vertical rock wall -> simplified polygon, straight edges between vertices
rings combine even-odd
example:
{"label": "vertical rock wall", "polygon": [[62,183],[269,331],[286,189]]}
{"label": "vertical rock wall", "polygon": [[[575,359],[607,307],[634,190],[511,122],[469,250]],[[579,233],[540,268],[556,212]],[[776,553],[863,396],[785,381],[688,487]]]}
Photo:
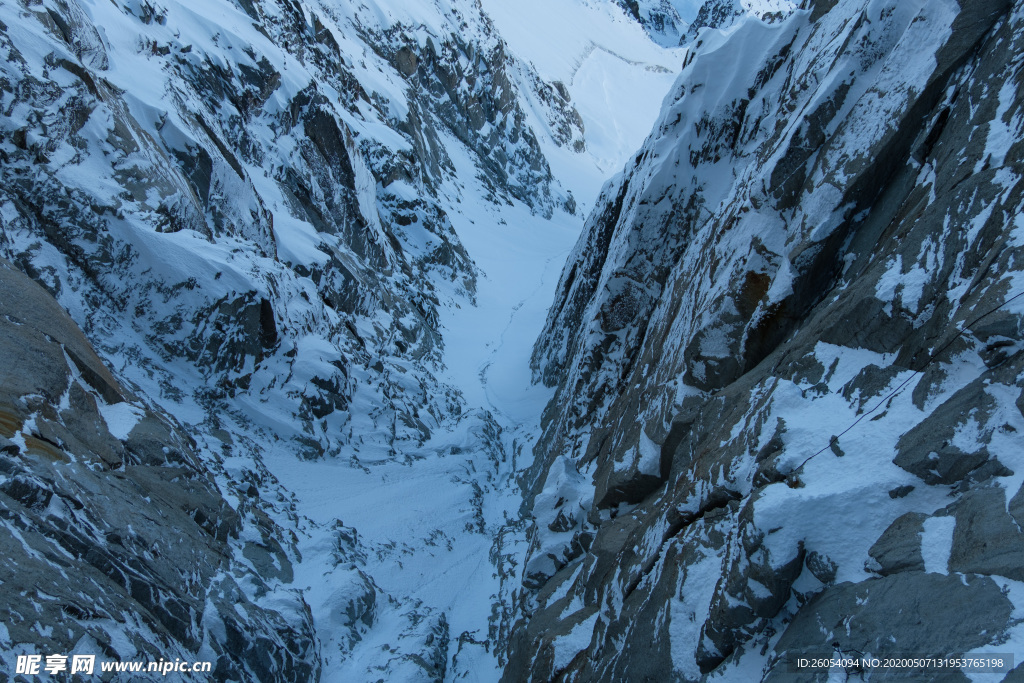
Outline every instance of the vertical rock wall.
{"label": "vertical rock wall", "polygon": [[742,18],[726,32],[702,31],[650,138],[625,171],[607,186],[565,271],[533,360],[538,379],[557,388],[527,483],[535,528],[519,627],[506,680],[696,680],[711,672],[756,677],[782,675],[793,652],[833,652],[961,654],[983,646],[992,652],[1017,635],[1011,613],[1019,602],[1017,505],[1021,495],[1024,282],[1021,278],[1023,5],[1007,1],[818,1],[771,22]]}

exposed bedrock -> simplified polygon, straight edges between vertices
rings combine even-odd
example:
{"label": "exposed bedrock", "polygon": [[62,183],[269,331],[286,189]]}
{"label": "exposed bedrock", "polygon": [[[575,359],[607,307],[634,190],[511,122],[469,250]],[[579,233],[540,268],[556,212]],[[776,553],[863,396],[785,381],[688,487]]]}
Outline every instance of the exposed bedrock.
{"label": "exposed bedrock", "polygon": [[646,145],[603,193],[567,265],[532,361],[537,377],[557,391],[545,414],[525,508],[536,520],[507,680],[693,680],[728,672],[744,680],[781,672],[792,653],[847,651],[946,655],[995,650],[1013,636],[1022,546],[1019,522],[1024,445],[1022,323],[1022,91],[1024,2],[818,0],[783,17],[740,17],[726,32],[702,31]]}
{"label": "exposed bedrock", "polygon": [[35,643],[45,652],[68,653],[80,648],[109,659],[210,661],[220,680],[304,680],[318,677],[320,667],[309,609],[299,592],[291,590],[291,557],[283,531],[260,508],[259,499],[229,491],[239,502],[232,508],[196,451],[196,444],[173,420],[151,408],[114,378],[76,325],[44,289],[0,259],[0,353],[5,365],[0,383],[0,530],[4,579],[1,588],[6,639],[14,643]]}

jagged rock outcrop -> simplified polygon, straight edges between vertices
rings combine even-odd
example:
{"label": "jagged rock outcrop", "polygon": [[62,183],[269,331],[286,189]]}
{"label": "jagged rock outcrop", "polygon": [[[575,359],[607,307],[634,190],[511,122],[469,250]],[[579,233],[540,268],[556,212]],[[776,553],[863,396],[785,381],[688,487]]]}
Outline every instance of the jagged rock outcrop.
{"label": "jagged rock outcrop", "polygon": [[688,28],[687,35],[692,40],[702,28],[712,28],[725,29],[746,13],[740,0],[710,0],[702,5],[693,21]]}
{"label": "jagged rock outcrop", "polygon": [[[556,186],[523,107],[544,113],[558,143],[582,149],[582,124],[567,98],[511,56],[478,7],[472,15],[447,17],[444,29],[381,19],[372,9],[248,1],[234,9],[240,25],[219,32],[191,19],[187,5],[127,2],[89,9],[74,1],[10,4],[0,31],[5,60],[0,86],[7,95],[0,134],[2,169],[0,252],[47,286],[71,311],[82,310],[87,334],[104,336],[111,352],[153,355],[151,373],[173,359],[184,359],[203,376],[205,403],[259,389],[259,403],[284,407],[308,458],[336,452],[358,431],[391,432],[390,439],[418,441],[433,427],[418,414],[447,415],[458,401],[430,375],[441,354],[437,317],[442,298],[473,298],[475,271],[438,198],[441,186],[458,194],[453,153],[472,158],[495,203],[517,198],[543,215],[571,200]],[[371,424],[355,424],[350,406],[373,403]],[[349,55],[372,49],[357,65]]]}
{"label": "jagged rock outcrop", "polygon": [[631,16],[644,27],[655,42],[665,46],[673,46],[678,45],[686,30],[687,26],[670,0],[615,0],[619,5]]}
{"label": "jagged rock outcrop", "polygon": [[[186,661],[211,661],[218,680],[309,680],[319,676],[320,665],[310,612],[300,593],[289,588],[292,554],[282,530],[268,517],[257,498],[235,489],[228,494],[238,502],[230,506],[197,450],[197,444],[175,422],[154,410],[115,379],[76,325],[44,289],[0,259],[0,355],[6,364],[0,390],[0,532],[2,548],[0,593],[4,607],[4,671],[15,672],[15,646],[33,645],[47,655],[86,650],[104,660],[145,661],[179,658]],[[134,680],[161,680],[160,674],[139,675]],[[266,556],[274,572],[260,566],[259,557]]]}
{"label": "jagged rock outcrop", "polygon": [[682,42],[692,41],[697,38],[700,30],[706,28],[727,29],[744,16],[754,16],[766,22],[774,22],[785,18],[800,4],[792,0],[706,0],[700,7],[695,17],[682,38]]}
{"label": "jagged rock outcrop", "polygon": [[914,3],[818,0],[782,18],[741,18],[725,32],[702,32],[650,138],[626,170],[607,185],[568,264],[533,360],[537,378],[556,388],[526,484],[535,527],[507,680],[697,680],[709,673],[773,677],[788,671],[792,654],[844,652],[947,655],[976,651],[1003,652],[1016,633],[1018,564],[1022,415],[1021,210],[1024,4],[1007,0]]}
{"label": "jagged rock outcrop", "polygon": [[436,45],[434,36],[424,35],[417,27],[397,25],[384,32],[367,31],[366,41],[408,80],[412,100],[408,118],[399,128],[413,139],[416,157],[430,160],[424,180],[438,184],[444,177],[443,169],[454,172],[448,149],[452,144],[441,136],[447,133],[469,148],[481,161],[481,175],[495,200],[518,199],[549,217],[553,207],[551,190],[552,176],[534,133],[526,123],[526,116],[519,102],[517,89],[508,72],[516,66],[506,54],[504,45],[495,34],[482,32],[475,36],[453,32]]}

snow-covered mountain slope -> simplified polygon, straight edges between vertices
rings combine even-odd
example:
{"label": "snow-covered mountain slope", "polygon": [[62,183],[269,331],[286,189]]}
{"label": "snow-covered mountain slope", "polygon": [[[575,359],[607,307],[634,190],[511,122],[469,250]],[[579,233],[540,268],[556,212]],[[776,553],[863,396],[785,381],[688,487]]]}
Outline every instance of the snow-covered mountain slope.
{"label": "snow-covered mountain slope", "polygon": [[685,57],[685,48],[662,49],[651,41],[643,28],[615,3],[580,0],[527,0],[511,3],[500,0],[482,0],[482,5],[513,53],[531,65],[541,77],[566,93],[580,117],[586,139],[584,154],[591,158],[592,164],[581,164],[576,149],[554,148],[545,150],[554,175],[578,197],[581,210],[588,211],[601,186],[643,142],[660,110],[662,100],[674,81]]}
{"label": "snow-covered mountain slope", "polygon": [[[625,170],[606,186],[567,265],[533,360],[537,376],[555,389],[528,482],[535,525],[508,680],[787,680],[794,654],[864,653],[945,655],[1021,651],[1024,426],[1022,330],[1022,71],[1024,4],[1007,0],[816,0],[782,17],[741,18],[724,31],[703,29],[648,141]],[[826,680],[823,671],[801,680]]]}
{"label": "snow-covered mountain slope", "polygon": [[[36,640],[29,625],[2,632],[4,654],[101,650],[114,659],[209,656],[224,680],[495,680],[503,663],[526,546],[515,474],[528,462],[550,390],[530,386],[528,360],[561,266],[582,224],[581,207],[593,205],[606,166],[620,167],[651,125],[685,53],[659,48],[616,4],[578,0],[575,12],[601,16],[601,39],[626,55],[603,60],[578,53],[586,79],[554,78],[502,37],[500,21],[471,0],[361,3],[278,0],[15,0],[0,4],[0,255],[45,288],[82,330],[122,393],[64,406],[61,389],[100,392],[71,360],[44,391],[22,382],[3,395],[2,449],[11,464],[0,476],[11,535],[23,547],[1,580],[26,564],[56,576],[49,609],[70,624]],[[133,419],[168,432],[166,461],[120,459],[99,467],[100,447],[133,453]],[[96,578],[87,594],[109,606],[93,612],[66,604],[77,575]],[[5,596],[10,613],[31,614],[48,599],[11,585]],[[608,88],[619,79],[637,81],[627,104],[608,110]],[[179,531],[195,559],[192,575],[165,546]],[[19,298],[7,322],[20,325],[19,305],[58,313],[40,293]],[[560,32],[572,45],[585,45],[598,30],[584,22]],[[66,435],[84,421],[101,435],[80,444]],[[118,503],[101,509],[82,499],[105,491]],[[79,464],[36,461],[55,447]],[[214,512],[229,521],[207,537]],[[130,523],[132,514],[150,515],[146,530]],[[130,578],[121,567],[141,554]],[[92,474],[70,485],[87,464]]]}

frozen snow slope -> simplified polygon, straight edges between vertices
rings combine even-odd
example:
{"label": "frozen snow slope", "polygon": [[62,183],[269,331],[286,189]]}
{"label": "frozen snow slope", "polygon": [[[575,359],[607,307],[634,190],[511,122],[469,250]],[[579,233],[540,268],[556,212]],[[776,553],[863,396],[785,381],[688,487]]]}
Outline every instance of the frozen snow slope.
{"label": "frozen snow slope", "polygon": [[[212,660],[219,680],[496,680],[505,657],[527,545],[516,476],[528,465],[550,390],[531,385],[528,362],[562,266],[608,168],[620,168],[642,143],[684,54],[659,47],[614,3],[562,4],[565,15],[598,17],[561,28],[581,65],[571,89],[539,69],[560,53],[522,55],[478,4],[467,0],[346,4],[314,0],[13,0],[0,5],[0,255],[39,285],[6,309],[0,341],[19,349],[49,335],[47,373],[30,364],[6,368],[0,406],[0,531],[8,546],[0,590],[10,615],[0,633],[3,667],[18,653],[93,652],[124,660],[179,656]],[[99,355],[95,361],[67,321],[58,335],[26,310],[56,311],[53,298],[70,314]],[[609,90],[618,79],[633,87],[618,102]]]}
{"label": "frozen snow slope", "polygon": [[513,52],[536,69],[537,73],[547,81],[558,84],[567,91],[586,131],[586,153],[594,164],[579,164],[576,155],[554,149],[548,157],[555,176],[578,197],[588,198],[580,207],[587,213],[599,188],[642,143],[650,131],[664,96],[681,67],[685,54],[685,48],[662,48],[652,42],[641,26],[613,2],[589,2],[585,0],[527,0],[513,3],[500,0],[483,0],[482,5]]}
{"label": "frozen snow slope", "polygon": [[[860,680],[852,671],[790,672],[796,656],[864,653],[875,656],[1003,653],[1021,656],[1024,565],[1024,224],[1024,2],[1005,0],[816,0],[773,16],[733,18],[737,2],[723,1],[728,30],[702,30],[645,146],[626,170],[606,186],[565,269],[532,362],[539,378],[555,389],[528,479],[534,526],[508,680]],[[886,680],[1004,680],[1000,673],[889,670]]]}

